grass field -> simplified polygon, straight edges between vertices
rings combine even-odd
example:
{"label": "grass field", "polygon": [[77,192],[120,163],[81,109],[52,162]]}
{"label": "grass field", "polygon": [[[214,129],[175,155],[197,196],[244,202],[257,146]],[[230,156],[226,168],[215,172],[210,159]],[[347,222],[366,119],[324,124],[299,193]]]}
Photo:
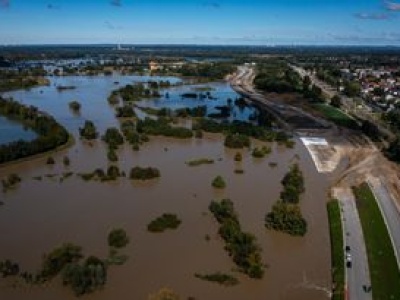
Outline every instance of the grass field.
{"label": "grass field", "polygon": [[340,208],[338,200],[331,200],[327,205],[328,214],[330,230],[331,250],[331,257],[332,267],[333,293],[332,300],[345,300],[345,294],[344,290],[345,284],[344,252],[343,229],[342,225]]}
{"label": "grass field", "polygon": [[373,300],[380,300],[400,299],[400,273],[394,253],[393,247],[385,224],[378,205],[372,192],[367,184],[363,184],[353,189],[361,222],[365,240],[371,277]]}
{"label": "grass field", "polygon": [[349,128],[354,129],[358,128],[358,125],[356,121],[344,113],[340,110],[330,105],[321,103],[317,103],[312,105],[313,108],[318,111],[323,115],[323,117],[337,125]]}

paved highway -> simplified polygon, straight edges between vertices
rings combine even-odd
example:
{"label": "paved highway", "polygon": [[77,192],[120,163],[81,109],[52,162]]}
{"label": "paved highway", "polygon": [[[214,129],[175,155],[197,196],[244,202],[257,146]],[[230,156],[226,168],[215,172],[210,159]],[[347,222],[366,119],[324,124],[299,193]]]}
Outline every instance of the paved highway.
{"label": "paved highway", "polygon": [[334,190],[341,207],[342,213],[344,236],[344,245],[350,247],[349,253],[351,254],[352,264],[351,268],[346,267],[347,291],[347,300],[372,300],[372,292],[366,292],[365,287],[370,287],[370,276],[364,238],[361,225],[358,214],[353,193],[350,189],[338,189],[340,188]]}
{"label": "paved highway", "polygon": [[374,194],[380,208],[386,224],[389,234],[391,238],[393,247],[396,257],[399,268],[400,268],[400,213],[387,189],[380,178],[370,177],[367,180]]}

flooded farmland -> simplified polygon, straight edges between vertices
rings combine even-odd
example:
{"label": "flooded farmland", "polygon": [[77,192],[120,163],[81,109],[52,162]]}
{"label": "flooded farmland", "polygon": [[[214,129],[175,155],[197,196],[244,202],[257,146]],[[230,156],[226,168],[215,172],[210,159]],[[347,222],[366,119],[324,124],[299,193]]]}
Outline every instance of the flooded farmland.
{"label": "flooded farmland", "polygon": [[[252,158],[250,150],[242,150],[243,162],[234,162],[235,151],[225,148],[221,134],[205,134],[203,139],[182,140],[153,137],[135,153],[128,144],[118,150],[119,159],[118,166],[127,173],[136,165],[158,167],[162,177],[145,183],[133,182],[124,177],[113,183],[87,182],[75,175],[65,180],[59,180],[64,172],[83,173],[108,166],[106,145],[98,140],[91,145],[78,139],[78,129],[86,119],[92,120],[102,135],[107,127],[120,125],[106,99],[112,90],[133,81],[148,81],[147,77],[99,77],[77,77],[51,78],[52,85],[25,91],[17,91],[4,94],[30,105],[34,105],[51,114],[75,136],[76,144],[69,149],[53,155],[56,165],[46,165],[46,157],[0,168],[0,178],[12,173],[18,173],[23,180],[19,188],[0,195],[3,204],[0,208],[0,233],[1,239],[0,260],[8,258],[19,262],[22,268],[34,271],[39,268],[42,254],[65,242],[72,242],[82,246],[85,253],[105,257],[108,251],[106,237],[110,229],[121,227],[128,232],[131,242],[124,251],[130,259],[122,266],[110,270],[105,289],[84,297],[88,299],[147,299],[148,295],[164,287],[170,287],[186,299],[265,299],[309,300],[329,299],[327,292],[330,288],[330,252],[328,226],[325,206],[330,178],[317,172],[305,147],[298,140],[293,150],[271,143],[272,153],[263,159]],[[262,280],[252,280],[235,271],[235,265],[224,249],[224,243],[218,234],[218,224],[207,208],[211,200],[229,198],[234,202],[243,230],[254,234],[261,246],[263,261],[267,267]],[[306,191],[302,198],[301,209],[308,223],[308,231],[305,237],[299,238],[264,229],[264,217],[278,198],[282,187],[280,182],[293,162],[298,162],[305,176]],[[215,106],[226,104],[227,99],[238,97],[226,83],[211,84],[215,100],[183,99],[179,96],[193,87],[184,85],[168,89],[169,97],[138,102],[142,106],[159,108],[164,107],[174,108],[207,105],[212,113]],[[13,288],[11,282],[1,282],[0,299],[74,299],[72,292],[54,280],[49,286]],[[183,222],[177,230],[158,234],[148,232],[146,228],[149,222],[165,212],[176,213]],[[218,271],[235,274],[242,283],[233,287],[225,287],[195,278],[194,273],[212,273]],[[196,167],[186,166],[185,161],[206,157],[215,160],[215,164]],[[211,180],[221,174],[228,185],[224,191],[216,191],[211,186]],[[253,113],[254,107],[235,111],[235,118],[245,120]],[[81,114],[75,115],[68,109],[68,102],[76,100],[82,104]],[[55,87],[59,85],[74,85],[76,89],[59,92]],[[70,166],[63,166],[63,156],[68,156],[71,162]],[[243,169],[245,174],[235,174],[234,169]],[[37,176],[43,176],[42,181],[32,180]],[[253,141],[253,146],[265,143]],[[175,83],[177,78],[167,78]]]}

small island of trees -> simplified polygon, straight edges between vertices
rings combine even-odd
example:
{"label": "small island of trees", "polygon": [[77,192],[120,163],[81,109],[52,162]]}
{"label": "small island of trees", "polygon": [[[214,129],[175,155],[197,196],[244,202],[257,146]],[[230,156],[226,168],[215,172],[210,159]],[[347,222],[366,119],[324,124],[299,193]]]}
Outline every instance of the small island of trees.
{"label": "small island of trees", "polygon": [[213,214],[220,225],[219,233],[226,244],[225,248],[229,253],[233,260],[243,273],[247,274],[250,278],[262,278],[264,274],[263,265],[261,259],[261,250],[259,246],[256,242],[256,238],[252,235],[241,230],[241,227],[232,201],[228,199],[225,199],[220,202],[214,201],[209,205],[209,209]]}
{"label": "small island of trees", "polygon": [[199,159],[191,160],[186,162],[187,165],[191,167],[199,166],[201,165],[214,164],[214,160],[213,159],[201,158]]}
{"label": "small island of trees", "polygon": [[217,176],[217,178],[216,176],[212,182],[212,186],[217,189],[224,189],[226,187],[226,183],[222,176]]}
{"label": "small island of trees", "polygon": [[271,148],[270,148],[266,146],[262,146],[261,148],[255,147],[252,152],[252,156],[255,158],[263,158],[267,155],[271,153]]}
{"label": "small island of trees", "polygon": [[208,274],[203,275],[203,274],[196,273],[195,276],[196,278],[207,281],[214,282],[218,283],[224,286],[234,286],[238,284],[239,284],[239,280],[237,278],[230,275],[219,272],[216,273]]}
{"label": "small island of trees", "polygon": [[125,230],[120,228],[116,229],[114,229],[109,233],[108,238],[108,244],[110,247],[117,248],[124,248],[129,242],[129,238]]}
{"label": "small island of trees", "polygon": [[181,223],[181,220],[174,214],[165,213],[148,224],[147,229],[151,232],[163,232],[168,229],[177,229]]}
{"label": "small island of trees", "polygon": [[296,163],[290,169],[281,182],[284,188],[280,195],[281,199],[274,204],[271,212],[268,213],[265,218],[265,228],[281,231],[296,236],[304,236],[307,231],[307,222],[303,217],[299,206],[300,196],[305,191],[303,174]]}
{"label": "small island of trees", "polygon": [[104,182],[109,181],[114,181],[121,177],[125,176],[125,173],[120,171],[118,167],[113,165],[110,165],[105,173],[103,169],[99,168],[90,173],[82,173],[78,174],[83,180],[88,181],[93,181],[91,180]]}
{"label": "small island of trees", "polygon": [[18,184],[22,181],[21,177],[14,173],[11,174],[6,177],[6,178],[1,180],[3,191],[4,193],[11,189],[12,189],[16,188]]}
{"label": "small island of trees", "polygon": [[240,134],[228,134],[225,139],[224,145],[229,148],[238,149],[246,148],[250,147],[251,144],[250,139],[248,136]]}
{"label": "small island of trees", "polygon": [[160,172],[157,168],[147,167],[144,168],[137,166],[133,168],[132,168],[130,172],[130,179],[135,180],[149,180],[160,177],[161,176]]}
{"label": "small island of trees", "polygon": [[79,113],[81,108],[81,104],[77,101],[72,101],[69,103],[69,107],[73,112],[78,113]]}
{"label": "small island of trees", "polygon": [[69,286],[76,296],[80,296],[92,293],[101,289],[105,286],[107,279],[108,268],[113,265],[118,264],[112,262],[117,258],[126,257],[118,254],[117,249],[125,247],[130,240],[123,229],[115,229],[110,232],[108,239],[111,248],[109,257],[105,259],[101,259],[95,256],[84,257],[81,247],[72,243],[66,243],[56,248],[44,255],[40,270],[34,273],[20,270],[19,264],[8,260],[0,262],[0,274],[4,277],[18,277],[27,284],[34,285],[41,285],[50,281],[60,276],[64,286]]}
{"label": "small island of trees", "polygon": [[97,139],[98,135],[98,133],[95,126],[93,122],[89,120],[86,120],[84,124],[83,128],[79,128],[79,132],[82,139],[83,138],[88,140],[92,140]]}
{"label": "small island of trees", "polygon": [[145,118],[144,120],[138,120],[136,127],[138,133],[149,135],[171,137],[185,139],[193,137],[193,133],[190,129],[182,127],[172,127],[169,123],[167,119],[163,118],[159,118],[158,120],[154,120],[149,118]]}

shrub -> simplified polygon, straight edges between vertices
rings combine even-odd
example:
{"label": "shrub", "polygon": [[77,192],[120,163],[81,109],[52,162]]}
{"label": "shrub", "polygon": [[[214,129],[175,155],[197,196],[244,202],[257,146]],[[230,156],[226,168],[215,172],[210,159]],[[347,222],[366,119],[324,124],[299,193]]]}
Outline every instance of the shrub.
{"label": "shrub", "polygon": [[162,232],[168,229],[177,229],[181,223],[181,222],[175,214],[168,214],[166,213],[152,221],[147,227],[148,231],[153,232]]}
{"label": "shrub", "polygon": [[213,187],[218,189],[222,189],[226,187],[226,184],[223,178],[224,177],[218,176],[217,177],[216,176],[212,182],[212,185]]}
{"label": "shrub", "polygon": [[124,105],[124,106],[116,108],[116,117],[119,118],[129,118],[137,116],[132,106],[128,105]]}
{"label": "shrub", "polygon": [[242,161],[242,154],[239,152],[237,152],[234,157],[234,159],[237,163],[238,162]]}
{"label": "shrub", "polygon": [[271,212],[266,215],[265,220],[265,224],[266,228],[275,230],[282,231],[291,235],[298,236],[304,236],[307,231],[307,222],[303,217],[300,210],[299,206],[294,204],[287,204],[282,201],[278,201],[273,207]]}
{"label": "shrub", "polygon": [[299,203],[300,198],[300,194],[304,193],[305,189],[303,175],[297,163],[290,167],[290,170],[284,177],[281,182],[284,188],[284,189],[281,193],[281,198],[284,202],[289,203]]}
{"label": "shrub", "polygon": [[60,273],[61,270],[70,263],[74,263],[80,260],[83,256],[81,252],[81,247],[70,243],[66,243],[50,252],[50,253],[44,256],[43,264],[42,266],[41,277],[45,278],[46,280],[50,279]]}
{"label": "shrub", "polygon": [[189,161],[186,162],[187,165],[192,167],[197,166],[199,166],[205,164],[214,164],[214,160],[213,159],[201,158],[202,159],[198,159]]}
{"label": "shrub", "polygon": [[125,230],[121,229],[114,229],[109,233],[108,238],[108,244],[110,247],[117,248],[124,248],[129,242],[129,238],[126,233]]}
{"label": "shrub", "polygon": [[160,177],[160,172],[158,169],[149,167],[145,168],[143,168],[138,166],[133,168],[132,168],[130,172],[130,179],[135,180],[148,180]]}
{"label": "shrub", "polygon": [[80,103],[76,101],[73,101],[69,103],[69,105],[70,109],[74,111],[75,112],[79,112],[81,108],[81,104]]}
{"label": "shrub", "polygon": [[195,277],[206,281],[215,282],[225,286],[233,286],[239,284],[239,280],[236,278],[230,275],[219,272],[216,273],[204,275],[196,273],[195,276]]}
{"label": "shrub", "polygon": [[112,128],[108,128],[103,136],[102,135],[102,140],[107,143],[109,147],[114,149],[123,144],[125,142],[124,141],[123,137],[118,129],[114,127],[110,127]]}
{"label": "shrub", "polygon": [[252,156],[256,158],[261,158],[266,157],[264,156],[268,154],[272,151],[271,150],[269,147],[264,146],[260,148],[257,147],[253,149]]}
{"label": "shrub", "polygon": [[96,128],[93,122],[91,121],[86,120],[83,128],[79,128],[79,132],[82,139],[83,138],[89,140],[97,139],[98,135]]}
{"label": "shrub", "polygon": [[233,261],[239,266],[241,271],[245,273],[252,278],[262,278],[264,274],[263,266],[261,260],[261,251],[256,242],[256,238],[252,235],[241,230],[241,227],[236,213],[232,201],[228,199],[225,199],[220,202],[213,201],[209,206],[209,208],[220,225],[219,232],[220,236],[224,239],[226,246],[225,248],[232,257]]}
{"label": "shrub", "polygon": [[107,153],[107,157],[110,162],[116,162],[118,161],[118,157],[114,149],[109,149]]}
{"label": "shrub", "polygon": [[246,147],[250,147],[250,138],[247,136],[240,134],[228,134],[225,139],[224,145],[229,148],[237,149],[241,149]]}

